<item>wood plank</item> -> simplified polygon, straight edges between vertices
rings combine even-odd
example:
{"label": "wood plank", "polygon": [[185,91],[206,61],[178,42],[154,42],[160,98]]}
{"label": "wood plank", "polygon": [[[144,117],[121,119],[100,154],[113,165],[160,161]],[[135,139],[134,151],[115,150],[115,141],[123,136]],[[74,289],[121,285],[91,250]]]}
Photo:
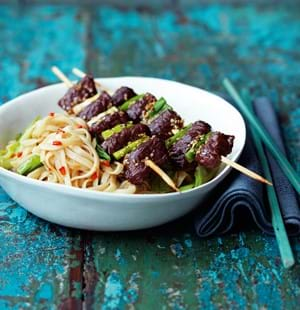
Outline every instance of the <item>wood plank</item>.
{"label": "wood plank", "polygon": [[[288,7],[278,4],[276,11],[271,4],[250,4],[243,6],[212,4],[185,6],[183,1],[169,9],[154,14],[152,10],[121,10],[108,6],[91,12],[92,30],[89,37],[88,70],[98,76],[139,75],[154,76],[177,80],[215,91],[224,91],[221,84],[224,75],[229,76],[239,87],[248,86],[256,94],[268,95],[277,102],[291,160],[300,173],[299,130],[299,100],[298,96],[300,55],[295,49],[300,38],[299,27],[299,15],[294,4]],[[161,228],[129,233],[96,233],[91,235],[86,250],[85,277],[86,281],[85,300],[87,306],[106,309],[141,308],[172,308],[176,309],[197,308],[213,309],[218,308],[271,308],[277,309],[297,307],[299,302],[300,274],[299,265],[287,273],[282,267],[275,239],[254,231],[230,235],[225,237],[200,240],[194,235],[191,219],[187,218]],[[300,256],[299,239],[294,239],[294,249],[298,262]]]}
{"label": "wood plank", "polygon": [[177,309],[196,308],[244,308],[254,305],[258,308],[262,307],[278,309],[297,305],[299,283],[296,279],[299,275],[300,269],[298,265],[293,271],[286,273],[281,267],[280,257],[277,251],[276,243],[272,237],[260,236],[255,232],[228,236],[224,238],[213,238],[209,240],[199,240],[193,233],[183,232],[180,228],[181,222],[173,227],[168,227],[163,231],[155,229],[147,232],[116,234],[95,234],[89,254],[86,258],[89,268],[88,277],[93,279],[94,294],[89,293],[89,298],[85,299],[89,306],[117,309],[133,306],[152,309],[158,306]]}
{"label": "wood plank", "polygon": [[[83,256],[80,232],[54,225],[39,219],[29,213],[14,202],[0,188],[0,240],[1,244],[0,275],[0,309],[12,308],[16,309],[35,308],[54,309],[55,307],[81,309],[82,273],[82,265]],[[79,8],[60,6],[25,7],[5,6],[0,6],[0,40],[1,44],[0,53],[1,60],[0,67],[1,84],[0,91],[0,102],[2,103],[22,93],[56,81],[50,70],[51,65],[56,64],[64,70],[68,70],[75,65],[83,66],[85,58],[85,23]],[[41,208],[44,206],[41,200]]]}

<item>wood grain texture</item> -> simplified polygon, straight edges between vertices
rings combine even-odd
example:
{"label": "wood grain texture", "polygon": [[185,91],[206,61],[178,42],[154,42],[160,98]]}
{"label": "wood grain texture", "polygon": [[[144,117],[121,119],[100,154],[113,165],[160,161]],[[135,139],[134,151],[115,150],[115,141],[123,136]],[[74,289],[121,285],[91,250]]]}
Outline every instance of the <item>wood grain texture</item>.
{"label": "wood grain texture", "polygon": [[[81,272],[82,258],[80,254],[82,250],[80,246],[81,238],[78,232],[59,227],[38,219],[19,206],[13,201],[0,188],[0,240],[1,246],[0,257],[0,309],[12,308],[17,309],[34,308],[53,309],[60,304],[81,307],[81,287],[82,283]],[[73,65],[81,65],[84,61],[84,24],[78,17],[79,8],[61,7],[43,7],[43,9],[33,8],[0,6],[0,55],[1,59],[0,70],[1,81],[0,90],[0,102],[2,103],[22,93],[55,81],[49,67],[55,63],[65,70]],[[63,13],[68,11],[67,16]]]}
{"label": "wood grain texture", "polygon": [[[225,75],[230,77],[239,88],[249,87],[254,94],[271,96],[277,106],[289,152],[292,162],[300,173],[299,98],[298,86],[300,78],[297,67],[300,62],[300,54],[294,50],[300,38],[299,12],[283,5],[258,5],[237,6],[231,5],[192,5],[185,7],[183,1],[174,3],[172,7],[158,13],[151,10],[141,12],[103,7],[92,11],[90,17],[92,28],[88,53],[87,68],[99,76],[138,75],[152,76],[177,80],[213,91],[224,92],[221,82]],[[138,308],[153,309],[157,307],[174,309],[203,308],[208,309],[225,308],[238,309],[251,308],[255,309],[264,308],[279,309],[296,307],[299,300],[299,265],[291,272],[287,272],[282,268],[275,239],[253,231],[242,234],[200,241],[191,230],[193,220],[187,219],[164,227],[136,233],[95,234],[88,245],[86,258],[90,272],[86,272],[92,280],[93,295],[88,291],[87,305],[107,309],[121,309],[134,306]],[[299,240],[295,240],[295,250],[299,261]]]}
{"label": "wood grain texture", "polygon": [[[225,75],[230,77],[239,88],[248,87],[254,94],[271,96],[278,110],[291,161],[300,174],[299,93],[300,77],[299,73],[300,57],[298,46],[300,41],[300,15],[297,1],[290,1],[288,6],[280,2],[255,1],[245,5],[210,3],[206,1],[197,4],[193,1],[168,1],[167,5],[155,4],[141,7],[137,10],[118,2],[116,8],[108,3],[104,6],[56,5],[32,5],[21,1],[18,6],[0,6],[0,42],[6,42],[0,45],[0,103],[24,92],[57,80],[49,71],[50,65],[57,65],[66,72],[75,66],[88,70],[98,76],[135,75],[154,76],[177,80],[214,91],[224,91],[220,83]],[[213,309],[221,308],[240,309],[288,309],[297,308],[300,301],[300,266],[288,272],[282,268],[275,239],[253,230],[220,238],[198,239],[194,234],[191,215],[163,227],[143,231],[124,233],[106,233],[78,232],[47,223],[33,216],[17,205],[1,190],[0,197],[0,309],[12,308],[75,309],[192,309],[196,308]],[[298,263],[300,259],[300,239],[293,239],[293,247]]]}

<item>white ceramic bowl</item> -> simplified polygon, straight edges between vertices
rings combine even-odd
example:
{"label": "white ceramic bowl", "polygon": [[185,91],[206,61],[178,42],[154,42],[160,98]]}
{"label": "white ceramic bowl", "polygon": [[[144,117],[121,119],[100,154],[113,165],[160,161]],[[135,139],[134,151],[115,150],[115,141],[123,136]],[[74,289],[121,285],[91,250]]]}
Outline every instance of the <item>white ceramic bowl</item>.
{"label": "white ceramic bowl", "polygon": [[[35,215],[51,222],[71,227],[94,230],[112,231],[142,229],[162,224],[182,216],[197,206],[201,207],[201,203],[207,194],[216,187],[221,180],[229,173],[230,167],[225,167],[213,180],[195,189],[181,193],[155,194],[140,194],[136,195],[104,193],[80,189],[34,180],[0,168],[0,184],[3,188],[16,202]],[[235,135],[235,140],[233,150],[229,157],[236,162],[244,146],[246,133],[244,120],[238,111],[221,98],[206,91],[177,82],[153,78],[136,77],[98,78],[99,82],[109,89],[113,90],[124,85],[134,88],[136,92],[150,92],[158,97],[163,96],[187,122],[199,120],[204,120],[212,125],[213,129]],[[57,101],[66,91],[66,87],[62,84],[56,84],[39,89],[18,97],[0,107],[0,147],[2,147],[25,128],[37,115],[44,116],[53,111],[62,112],[57,105]]]}

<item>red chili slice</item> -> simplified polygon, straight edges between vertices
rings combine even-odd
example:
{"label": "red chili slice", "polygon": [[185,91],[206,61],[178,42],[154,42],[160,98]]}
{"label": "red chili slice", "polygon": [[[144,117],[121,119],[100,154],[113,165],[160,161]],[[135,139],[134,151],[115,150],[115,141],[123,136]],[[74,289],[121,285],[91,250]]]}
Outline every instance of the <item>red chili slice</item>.
{"label": "red chili slice", "polygon": [[66,175],[66,168],[63,166],[59,168],[60,173],[64,176]]}
{"label": "red chili slice", "polygon": [[98,178],[98,174],[96,171],[91,177],[92,181],[94,181]]}
{"label": "red chili slice", "polygon": [[62,144],[62,142],[60,141],[54,141],[53,140],[52,145],[57,146],[61,146]]}
{"label": "red chili slice", "polygon": [[105,160],[101,162],[103,163],[102,164],[107,167],[110,167],[110,161],[109,160]]}
{"label": "red chili slice", "polygon": [[16,156],[19,158],[22,157],[23,153],[24,152],[19,152],[17,154],[16,152]]}

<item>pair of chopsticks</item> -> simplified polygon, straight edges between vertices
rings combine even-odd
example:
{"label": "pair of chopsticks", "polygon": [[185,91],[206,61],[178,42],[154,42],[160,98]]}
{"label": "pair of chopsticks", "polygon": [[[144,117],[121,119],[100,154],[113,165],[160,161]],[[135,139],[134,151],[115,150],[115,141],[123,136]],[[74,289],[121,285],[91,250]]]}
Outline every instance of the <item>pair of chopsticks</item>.
{"label": "pair of chopsticks", "polygon": [[[266,178],[272,181],[272,177],[262,143],[265,145],[277,161],[285,174],[297,192],[300,193],[300,179],[296,172],[283,154],[279,149],[270,135],[265,129],[254,114],[250,99],[243,100],[231,82],[227,78],[223,80],[223,85],[235,101],[244,117],[248,120],[252,127],[251,128],[253,138]],[[267,186],[267,193],[270,205],[272,217],[272,224],[280,253],[283,265],[285,268],[289,268],[294,265],[295,261],[284,224],[276,194],[276,193],[273,187]]]}

